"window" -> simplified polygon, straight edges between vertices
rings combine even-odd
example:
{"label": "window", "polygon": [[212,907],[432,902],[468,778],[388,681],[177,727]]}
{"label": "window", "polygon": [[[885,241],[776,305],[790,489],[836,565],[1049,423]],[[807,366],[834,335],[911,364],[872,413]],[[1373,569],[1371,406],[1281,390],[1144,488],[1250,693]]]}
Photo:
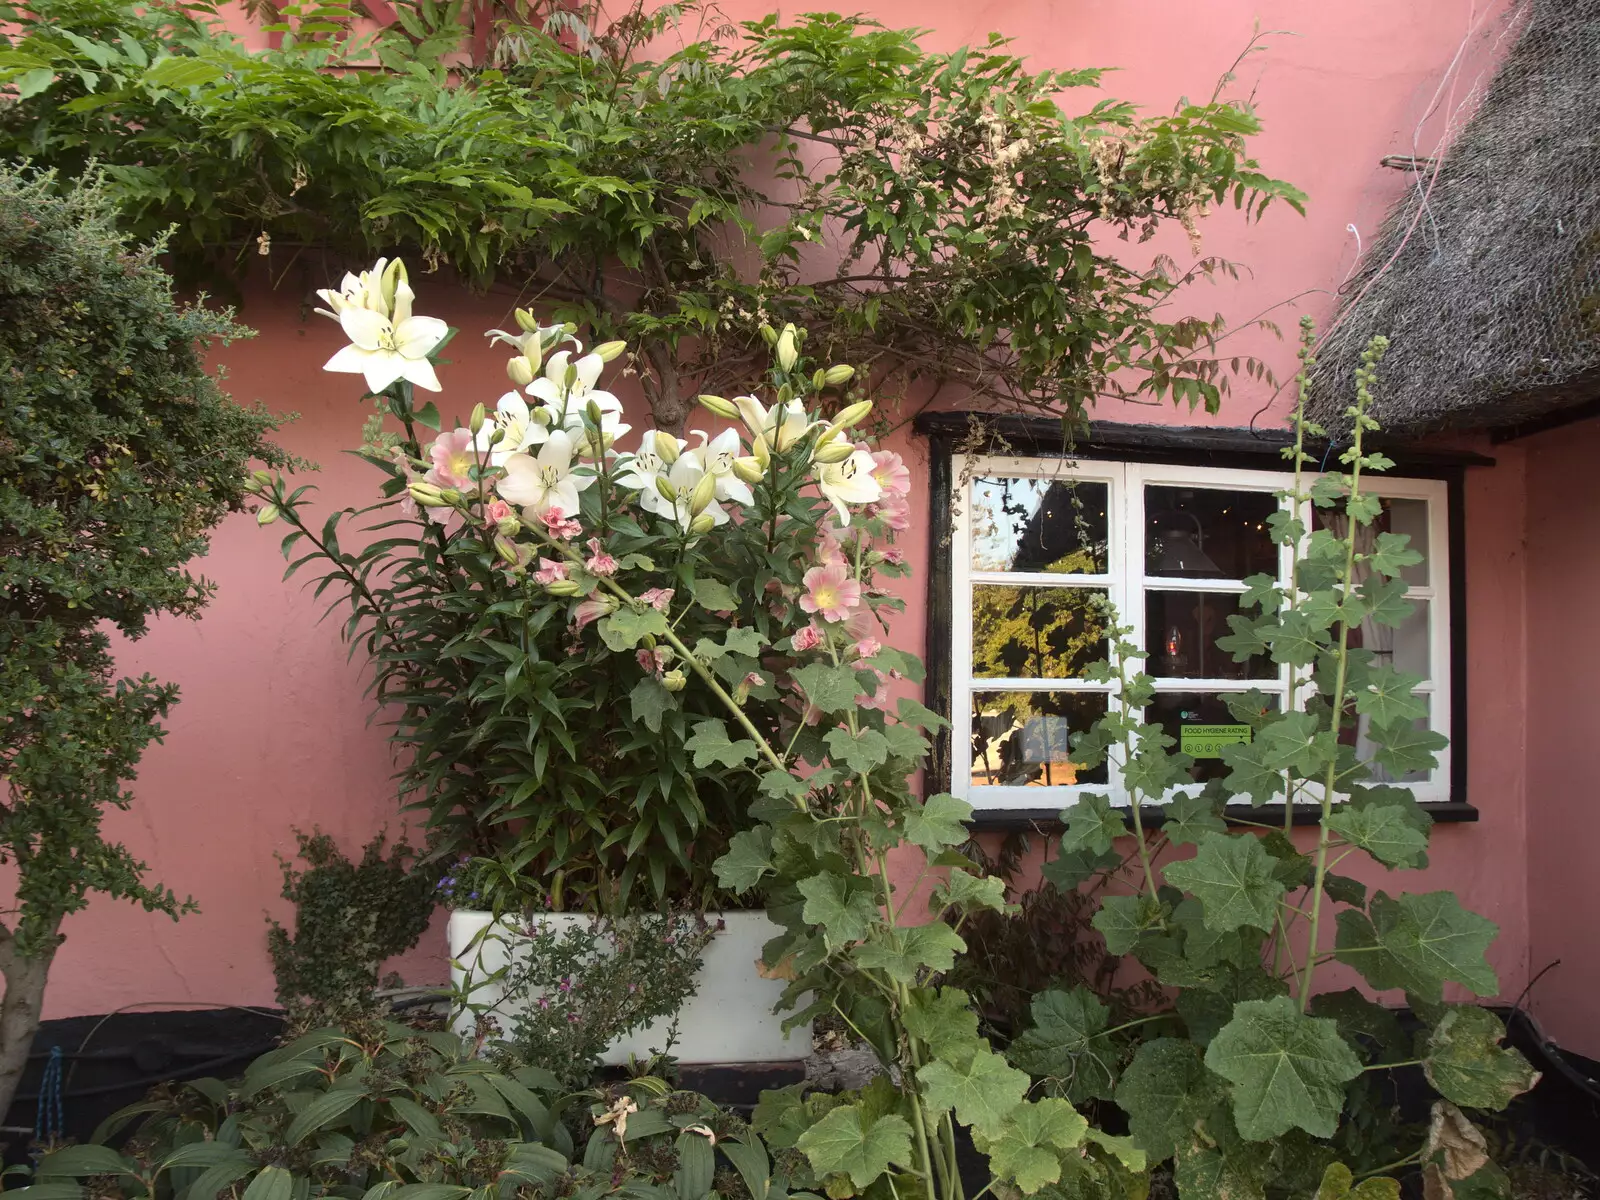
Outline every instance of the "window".
{"label": "window", "polygon": [[[1085,788],[1109,791],[1114,803],[1128,802],[1114,765],[1083,769],[1073,763],[1069,737],[1086,729],[1116,701],[1108,686],[1085,680],[1082,671],[1107,653],[1103,601],[1108,601],[1145,651],[1156,694],[1143,719],[1162,726],[1192,758],[1195,782],[1226,774],[1221,748],[1248,735],[1224,704],[1227,694],[1258,688],[1276,705],[1293,705],[1288,670],[1263,657],[1240,663],[1216,646],[1252,575],[1269,574],[1286,581],[1290,552],[1272,542],[1267,525],[1290,478],[1282,472],[1010,457],[956,456],[952,463],[950,606],[951,789],[981,809],[1058,811]],[[1352,642],[1423,678],[1429,727],[1450,734],[1450,646],[1446,483],[1435,479],[1367,478],[1366,485],[1383,499],[1383,513],[1364,535],[1406,533],[1424,561],[1404,572],[1413,614],[1399,629],[1368,623],[1352,633]],[[1435,769],[1398,780],[1425,802],[1450,799],[1448,749]],[[1339,533],[1343,515],[1317,509],[1303,516]],[[1345,735],[1365,757],[1364,718]]]}

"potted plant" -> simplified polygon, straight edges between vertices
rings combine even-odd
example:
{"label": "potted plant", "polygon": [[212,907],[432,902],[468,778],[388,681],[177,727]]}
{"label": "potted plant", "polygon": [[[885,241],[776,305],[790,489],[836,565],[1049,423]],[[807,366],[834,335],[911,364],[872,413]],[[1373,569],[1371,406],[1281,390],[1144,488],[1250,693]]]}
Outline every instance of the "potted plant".
{"label": "potted plant", "polygon": [[[849,598],[853,649],[867,679],[885,678],[901,661],[878,642],[891,598],[861,586],[845,567],[841,530],[871,534],[875,569],[889,575],[904,570],[888,538],[905,524],[909,473],[896,455],[858,447],[848,432],[872,407],[851,391],[851,367],[814,368],[802,358],[803,332],[765,330],[773,353],[772,400],[702,398],[719,429],[632,432],[619,398],[599,385],[603,369],[626,349],[615,341],[585,352],[572,325],[541,326],[519,310],[517,331],[489,333],[513,351],[506,370],[514,385],[490,411],[480,403],[465,423],[446,423],[416,392],[441,388],[432,362],[454,333],[441,320],[417,315],[403,265],[384,261],[320,295],[352,341],[326,367],[362,375],[377,406],[358,453],[383,475],[376,504],[332,514],[318,530],[304,510],[308,489],[263,472],[256,480],[260,523],[285,522],[289,574],[317,562],[319,592],[332,588],[349,610],[343,634],[373,662],[373,695],[392,725],[402,792],[425,817],[433,854],[460,861],[478,886],[452,888],[451,946],[459,983],[473,1006],[535,1005],[537,987],[503,998],[509,965],[537,932],[650,913],[703,912],[711,930],[698,998],[682,1015],[677,1056],[685,1061],[757,1061],[803,1057],[810,1044],[769,1017],[784,981],[759,977],[754,964],[775,930],[762,912],[740,911],[711,868],[769,798],[706,737],[704,725],[731,698],[771,737],[808,729],[799,693],[774,686],[789,656],[817,635],[814,615]],[[601,584],[625,574],[637,606],[622,606]],[[717,690],[685,687],[696,665],[705,667]],[[765,1020],[765,1029],[737,1033],[733,1017]],[[612,1044],[611,1058],[640,1047],[637,1037]],[[345,531],[362,522],[364,545]]]}

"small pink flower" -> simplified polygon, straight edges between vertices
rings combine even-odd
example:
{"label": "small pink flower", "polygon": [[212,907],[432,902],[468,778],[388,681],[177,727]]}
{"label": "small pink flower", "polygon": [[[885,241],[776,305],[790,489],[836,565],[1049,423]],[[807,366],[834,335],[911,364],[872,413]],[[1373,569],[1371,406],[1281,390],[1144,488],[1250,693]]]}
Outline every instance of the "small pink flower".
{"label": "small pink flower", "polygon": [[473,446],[474,437],[470,429],[460,428],[440,433],[427,452],[434,467],[429,474],[431,481],[442,487],[449,487],[464,491],[475,491],[478,485],[471,477],[470,471],[480,464]]}
{"label": "small pink flower", "polygon": [[660,678],[676,656],[670,647],[661,646],[654,649],[641,648],[636,651],[636,658],[642,670]]}
{"label": "small pink flower", "polygon": [[885,706],[887,699],[887,679],[885,673],[874,668],[874,673],[877,677],[878,682],[873,692],[869,695],[865,693],[858,694],[855,699],[855,703],[859,708],[880,709]]}
{"label": "small pink flower", "polygon": [[609,577],[614,575],[619,567],[615,558],[605,551],[600,539],[592,537],[586,543],[592,554],[584,563],[585,569],[592,575],[599,577]]}
{"label": "small pink flower", "polygon": [[905,552],[900,548],[892,545],[883,547],[881,551],[885,562],[898,566],[905,564]]}
{"label": "small pink flower", "polygon": [[861,584],[850,577],[848,568],[842,563],[830,563],[809,569],[802,578],[806,590],[800,600],[801,608],[808,612],[820,614],[826,621],[844,622],[861,603]]}
{"label": "small pink flower", "polygon": [[824,524],[820,531],[818,546],[818,562],[823,566],[839,566],[848,568],[849,561],[836,535],[838,530]]}
{"label": "small pink flower", "polygon": [[910,471],[899,454],[888,450],[871,451],[865,443],[858,443],[857,448],[871,452],[874,465],[872,476],[879,485],[885,495],[893,494],[903,497],[909,493],[911,484]]}
{"label": "small pink flower", "polygon": [[662,589],[652,588],[641,594],[639,599],[648,604],[657,611],[665,612],[669,609],[674,593],[674,589]]}
{"label": "small pink flower", "polygon": [[596,620],[608,615],[615,610],[615,601],[601,596],[598,592],[592,592],[587,598],[576,605],[573,610],[571,620],[577,630],[581,631]]}
{"label": "small pink flower", "polygon": [[854,647],[857,657],[861,659],[868,659],[878,654],[883,645],[875,638],[868,636],[859,640]]}
{"label": "small pink flower", "polygon": [[539,557],[539,567],[532,575],[533,581],[542,586],[546,586],[558,580],[564,580],[568,578],[568,567],[564,562]]}
{"label": "small pink flower", "polygon": [[655,673],[656,665],[654,652],[646,648],[639,648],[636,652],[636,659],[642,670],[648,673]]}
{"label": "small pink flower", "polygon": [[566,517],[559,506],[552,506],[543,514],[542,518],[550,535],[556,539],[569,540],[581,534],[583,528],[578,520]]}
{"label": "small pink flower", "polygon": [[504,520],[513,517],[515,513],[511,505],[505,501],[497,499],[488,504],[484,511],[484,517],[486,524],[493,526]]}
{"label": "small pink flower", "polygon": [[764,685],[765,680],[759,673],[751,672],[744,677],[744,684],[749,687],[759,687]]}
{"label": "small pink flower", "polygon": [[871,514],[883,520],[889,529],[896,531],[903,531],[909,528],[911,523],[909,502],[904,494],[885,491],[880,501],[872,507]]}
{"label": "small pink flower", "polygon": [[823,640],[822,631],[813,623],[809,623],[793,635],[791,639],[791,644],[795,653],[804,653],[816,648]]}

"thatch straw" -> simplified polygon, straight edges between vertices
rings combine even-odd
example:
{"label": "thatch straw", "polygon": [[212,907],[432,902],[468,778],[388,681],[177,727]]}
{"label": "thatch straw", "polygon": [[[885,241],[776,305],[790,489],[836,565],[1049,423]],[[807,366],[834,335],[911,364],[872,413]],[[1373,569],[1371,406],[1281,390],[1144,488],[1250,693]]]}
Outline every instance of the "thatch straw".
{"label": "thatch straw", "polygon": [[1414,432],[1435,429],[1505,429],[1600,399],[1600,0],[1526,0],[1513,17],[1527,22],[1476,112],[1446,153],[1430,191],[1427,170],[1392,211],[1357,276],[1346,284],[1342,319],[1319,356],[1311,414],[1331,428],[1341,428],[1361,350],[1376,333],[1391,339],[1380,375],[1374,414],[1386,429]]}

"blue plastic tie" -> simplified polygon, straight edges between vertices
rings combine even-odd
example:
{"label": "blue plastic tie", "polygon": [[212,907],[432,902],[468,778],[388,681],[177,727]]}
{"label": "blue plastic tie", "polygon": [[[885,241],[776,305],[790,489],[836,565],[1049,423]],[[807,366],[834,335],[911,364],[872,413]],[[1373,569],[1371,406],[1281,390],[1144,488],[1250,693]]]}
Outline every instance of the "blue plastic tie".
{"label": "blue plastic tie", "polygon": [[64,1101],[62,1089],[63,1073],[63,1051],[57,1044],[52,1049],[41,1079],[36,1115],[35,1130],[36,1139],[46,1144],[55,1143],[64,1137]]}

